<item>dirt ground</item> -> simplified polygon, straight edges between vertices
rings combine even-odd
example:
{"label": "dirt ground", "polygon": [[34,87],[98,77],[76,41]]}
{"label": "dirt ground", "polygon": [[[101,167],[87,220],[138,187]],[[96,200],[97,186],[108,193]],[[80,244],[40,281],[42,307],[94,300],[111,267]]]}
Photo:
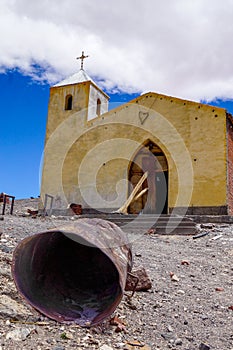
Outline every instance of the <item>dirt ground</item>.
{"label": "dirt ground", "polygon": [[155,233],[139,232],[138,238],[133,244],[133,252],[134,264],[144,266],[152,280],[152,288],[146,292],[136,292],[132,299],[127,298],[130,292],[126,292],[120,304],[115,311],[113,316],[117,316],[120,321],[120,327],[110,324],[110,319],[105,320],[102,324],[92,328],[82,328],[74,324],[60,324],[43,316],[29,306],[19,295],[15,287],[11,274],[12,253],[18,242],[26,236],[68,223],[73,218],[34,218],[24,215],[27,208],[37,208],[37,199],[17,201],[14,215],[6,214],[0,222],[0,291],[0,350],[31,349],[36,350],[93,349],[108,350],[123,349],[128,350],[132,349],[153,350],[159,349],[202,350],[233,350],[233,227],[227,224],[217,225],[208,225],[198,230],[209,234],[196,240],[191,236],[162,236]]}

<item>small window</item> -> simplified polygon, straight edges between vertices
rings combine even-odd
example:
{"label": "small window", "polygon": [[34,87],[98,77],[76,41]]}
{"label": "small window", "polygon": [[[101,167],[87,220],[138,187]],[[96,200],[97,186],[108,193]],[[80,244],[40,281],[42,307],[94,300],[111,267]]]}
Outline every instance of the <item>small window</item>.
{"label": "small window", "polygon": [[100,116],[101,112],[101,100],[99,98],[97,99],[96,114],[98,116]]}
{"label": "small window", "polygon": [[72,103],[73,99],[72,95],[67,95],[65,101],[65,110],[72,110]]}

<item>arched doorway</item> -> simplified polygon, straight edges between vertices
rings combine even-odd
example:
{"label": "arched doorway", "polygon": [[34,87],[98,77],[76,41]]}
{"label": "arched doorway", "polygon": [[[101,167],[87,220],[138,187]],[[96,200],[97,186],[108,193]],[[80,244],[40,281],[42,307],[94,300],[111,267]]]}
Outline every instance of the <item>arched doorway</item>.
{"label": "arched doorway", "polygon": [[162,150],[156,144],[149,140],[138,151],[130,165],[129,172],[129,180],[130,184],[129,193],[131,193],[133,188],[134,188],[142,176],[147,170],[148,176],[141,189],[148,188],[148,191],[142,196],[129,205],[129,213],[136,214],[141,213],[168,214],[168,166],[166,157]]}

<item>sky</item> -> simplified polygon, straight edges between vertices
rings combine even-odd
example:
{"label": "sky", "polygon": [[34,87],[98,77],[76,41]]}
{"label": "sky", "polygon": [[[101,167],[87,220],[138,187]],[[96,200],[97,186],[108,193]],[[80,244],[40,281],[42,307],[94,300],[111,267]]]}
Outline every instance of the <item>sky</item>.
{"label": "sky", "polygon": [[1,162],[0,183],[0,192],[4,192],[20,198],[37,197],[41,191],[39,182],[44,141],[49,94],[49,87],[79,70],[81,63],[75,59],[83,50],[90,56],[85,61],[85,70],[110,96],[112,101],[123,103],[144,92],[152,91],[195,101],[199,101],[226,108],[233,114],[233,48],[232,44],[233,30],[233,0],[203,0],[117,0],[64,0],[42,0],[38,1],[24,0],[0,0],[0,83],[1,119],[0,158]]}

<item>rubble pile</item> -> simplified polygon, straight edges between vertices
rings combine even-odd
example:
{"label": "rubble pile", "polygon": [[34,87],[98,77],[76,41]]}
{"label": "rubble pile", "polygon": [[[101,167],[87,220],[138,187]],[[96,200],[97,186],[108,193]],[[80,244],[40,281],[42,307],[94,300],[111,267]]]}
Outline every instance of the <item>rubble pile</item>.
{"label": "rubble pile", "polygon": [[20,296],[15,287],[11,274],[12,254],[17,244],[27,236],[66,224],[76,219],[75,217],[60,218],[52,217],[33,217],[26,213],[28,209],[32,210],[37,208],[37,199],[15,203],[14,215],[6,214],[0,224],[0,350],[30,349],[39,350],[77,350],[88,349],[111,350],[119,349],[128,350],[164,350],[168,349],[193,350],[203,349],[218,350],[233,349],[233,330],[232,326],[233,308],[233,226],[226,224],[213,224],[198,226],[199,233],[208,233],[195,239],[191,236],[173,236],[157,235],[156,231],[149,234],[141,232],[140,238],[133,243],[133,257],[135,268],[142,265],[147,272],[152,283],[152,288],[146,291],[136,290],[132,298],[132,291],[127,291],[115,312],[100,325],[89,328],[83,328],[75,324],[62,324],[47,318],[30,307]]}

